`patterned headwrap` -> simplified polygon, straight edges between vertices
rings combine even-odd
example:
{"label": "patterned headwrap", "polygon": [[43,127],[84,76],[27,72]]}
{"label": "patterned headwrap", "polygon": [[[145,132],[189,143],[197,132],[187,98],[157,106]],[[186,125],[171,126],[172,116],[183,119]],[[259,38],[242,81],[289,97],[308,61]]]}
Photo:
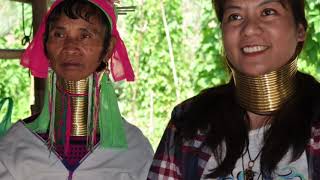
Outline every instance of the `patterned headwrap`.
{"label": "patterned headwrap", "polygon": [[[118,81],[126,79],[128,81],[134,81],[134,74],[130,63],[125,45],[121,38],[117,29],[115,8],[112,0],[88,0],[100,8],[107,16],[110,21],[112,30],[111,32],[112,36],[116,39],[116,42],[112,53],[110,66],[112,75],[114,80]],[[43,19],[37,32],[32,41],[25,51],[22,55],[21,60],[21,64],[25,67],[30,69],[32,75],[36,77],[43,78],[47,78],[48,75],[49,61],[45,53],[43,41],[47,20],[48,17],[52,11],[57,5],[64,0],[56,0],[51,7],[47,14]]]}

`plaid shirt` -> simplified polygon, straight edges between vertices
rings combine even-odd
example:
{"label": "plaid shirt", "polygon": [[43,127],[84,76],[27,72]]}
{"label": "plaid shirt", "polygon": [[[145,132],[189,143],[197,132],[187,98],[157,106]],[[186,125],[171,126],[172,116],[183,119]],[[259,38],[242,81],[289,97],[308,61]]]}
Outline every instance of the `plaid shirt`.
{"label": "plaid shirt", "polygon": [[[211,150],[207,147],[201,145],[204,143],[205,137],[203,134],[198,133],[198,135],[191,141],[184,142],[180,145],[175,142],[176,138],[176,129],[173,123],[171,121],[165,131],[155,155],[154,159],[149,172],[148,180],[199,180],[203,173],[205,167],[211,155]],[[306,150],[308,158],[309,172],[309,177],[313,180],[320,180],[320,122],[318,122],[313,124],[311,137],[310,142]]]}

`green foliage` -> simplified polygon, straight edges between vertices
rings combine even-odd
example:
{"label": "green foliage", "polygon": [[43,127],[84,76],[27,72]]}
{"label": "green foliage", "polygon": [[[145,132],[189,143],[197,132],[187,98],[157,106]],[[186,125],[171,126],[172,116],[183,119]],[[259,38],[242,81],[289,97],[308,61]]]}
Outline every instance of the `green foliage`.
{"label": "green foliage", "polygon": [[[0,78],[0,98],[8,97],[12,97],[14,101],[14,105],[12,119],[14,121],[24,118],[30,115],[30,101],[29,103],[30,95],[30,78],[28,70],[22,68],[18,59],[16,60],[8,60],[0,59],[0,71],[1,69]],[[21,45],[21,41],[24,36],[22,28],[21,3],[16,3],[7,1],[0,4],[0,9],[5,10],[0,12],[0,16],[1,22],[6,22],[6,19],[10,19],[12,20],[9,25],[8,30],[1,33],[5,34],[0,36],[0,49],[18,49],[25,48]],[[25,5],[26,20],[25,25],[27,34],[29,34],[31,25],[31,10],[32,12],[31,6]],[[2,117],[4,112],[0,112],[0,120]]]}
{"label": "green foliage", "polygon": [[[125,17],[126,32],[123,37],[126,43],[130,57],[136,73],[136,82],[128,84],[126,83],[121,84],[120,103],[123,114],[132,122],[140,127],[144,127],[144,132],[149,138],[153,145],[156,146],[169,118],[170,111],[176,102],[174,81],[171,67],[170,66],[170,60],[164,27],[161,14],[161,7],[158,1],[146,1],[142,4],[138,5],[135,12]],[[172,43],[174,44],[174,54],[176,62],[179,62],[182,57],[181,48],[182,50],[182,30],[180,25],[182,20],[181,11],[180,13],[181,2],[177,0],[163,1],[166,13],[168,26],[170,30]],[[177,64],[177,69],[180,68]]]}
{"label": "green foliage", "polygon": [[202,22],[201,27],[202,36],[201,40],[201,44],[197,52],[197,66],[195,67],[198,73],[194,75],[196,84],[195,85],[196,90],[199,91],[205,88],[225,83],[230,79],[230,75],[229,75],[227,66],[225,63],[224,57],[222,51],[222,47],[221,34],[219,26],[218,21],[215,17],[211,6],[204,6],[204,11],[201,22]]}
{"label": "green foliage", "polygon": [[[20,66],[19,62],[15,60],[1,60],[0,66],[1,72],[6,72],[0,74],[0,80],[1,78],[0,85],[0,96],[1,98],[8,97],[12,97],[14,101],[14,106],[12,120],[15,121],[22,118],[26,117],[30,114],[29,111],[29,100],[30,79],[28,75],[28,71],[24,69]],[[2,116],[4,115],[0,115],[0,119]]]}
{"label": "green foliage", "polygon": [[307,0],[307,10],[306,12],[307,18],[309,25],[307,37],[305,44],[305,47],[303,51],[299,57],[300,58],[299,65],[299,69],[304,72],[311,74],[319,80],[320,80],[320,60],[319,62],[320,56],[320,2],[318,1],[311,0]]}

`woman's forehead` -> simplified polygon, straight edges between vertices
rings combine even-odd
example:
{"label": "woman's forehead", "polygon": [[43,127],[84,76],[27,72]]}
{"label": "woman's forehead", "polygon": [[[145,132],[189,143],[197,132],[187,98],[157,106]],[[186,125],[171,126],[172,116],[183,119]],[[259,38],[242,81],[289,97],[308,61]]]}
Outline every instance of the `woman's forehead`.
{"label": "woman's forehead", "polygon": [[49,23],[53,21],[56,21],[60,16],[65,15],[73,19],[77,19],[79,18],[89,21],[92,16],[95,16],[101,19],[104,13],[101,11],[99,7],[96,7],[96,5],[90,2],[84,3],[80,1],[77,2],[72,4],[68,4],[68,3],[63,1],[53,9],[51,13],[48,15],[48,19],[47,19]]}
{"label": "woman's forehead", "polygon": [[98,16],[91,16],[89,20],[91,21],[88,21],[80,17],[76,19],[68,17],[63,13],[53,22],[52,22],[50,26],[50,30],[54,28],[57,29],[69,29],[74,28],[72,29],[88,30],[93,32],[100,33],[105,31],[105,27],[101,22]]}
{"label": "woman's forehead", "polygon": [[223,8],[224,10],[229,7],[245,7],[250,5],[251,6],[260,6],[271,3],[280,3],[282,5],[287,5],[287,1],[283,0],[226,0],[222,1],[219,2],[222,2]]}
{"label": "woman's forehead", "polygon": [[53,18],[48,21],[49,25],[49,29],[52,29],[53,27],[60,26],[65,26],[66,24],[65,25],[66,21],[68,24],[73,24],[73,26],[87,24],[95,26],[99,26],[104,27],[104,26],[102,23],[102,18],[99,13],[91,14],[89,15],[91,16],[86,15],[86,13],[87,12],[83,11],[84,14],[80,14],[66,15],[67,14],[63,11],[62,11]]}

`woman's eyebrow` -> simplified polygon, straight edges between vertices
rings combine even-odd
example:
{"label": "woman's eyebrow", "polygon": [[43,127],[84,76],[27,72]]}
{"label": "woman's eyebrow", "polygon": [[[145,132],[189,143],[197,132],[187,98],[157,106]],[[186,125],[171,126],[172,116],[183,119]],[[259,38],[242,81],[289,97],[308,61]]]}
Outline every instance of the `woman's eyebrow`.
{"label": "woman's eyebrow", "polygon": [[97,34],[100,32],[94,28],[79,28],[80,31],[85,32],[96,34]]}
{"label": "woman's eyebrow", "polygon": [[240,6],[232,5],[226,5],[226,8],[225,6],[224,11],[231,10],[233,9],[238,10],[242,8]]}
{"label": "woman's eyebrow", "polygon": [[281,1],[279,0],[265,0],[258,5],[258,6],[262,6],[269,3],[276,2],[281,4],[282,5]]}
{"label": "woman's eyebrow", "polygon": [[[270,3],[276,2],[281,4],[282,5],[281,1],[279,0],[265,0],[263,1],[256,6],[259,7],[264,5]],[[227,4],[225,8],[223,9],[226,11],[232,9],[230,10],[234,9],[238,10],[242,8],[241,7],[237,5],[231,5],[233,4],[229,5]]]}
{"label": "woman's eyebrow", "polygon": [[52,25],[50,28],[50,30],[54,30],[52,29],[59,30],[64,30],[66,29],[62,26],[56,25]]}

